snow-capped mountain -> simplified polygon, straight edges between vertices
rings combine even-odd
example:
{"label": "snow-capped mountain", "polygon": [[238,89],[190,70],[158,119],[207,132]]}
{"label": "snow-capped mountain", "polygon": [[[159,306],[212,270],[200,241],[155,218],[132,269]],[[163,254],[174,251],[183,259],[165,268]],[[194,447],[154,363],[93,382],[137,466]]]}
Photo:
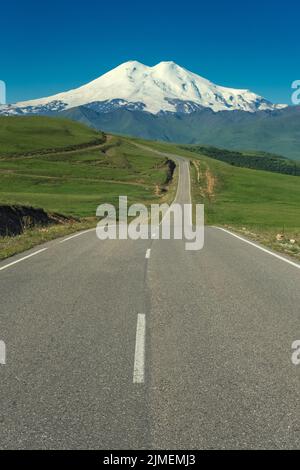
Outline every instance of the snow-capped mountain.
{"label": "snow-capped mountain", "polygon": [[228,88],[219,86],[200,76],[187,70],[173,62],[162,62],[152,67],[147,66],[134,60],[124,63],[89,83],[76,89],[54,95],[49,97],[27,101],[0,107],[0,114],[28,114],[37,113],[41,114],[54,113],[80,106],[87,105],[98,112],[104,113],[124,107],[127,109],[145,111],[154,114],[165,112],[191,113],[203,107],[211,109],[216,112],[227,110],[238,110],[252,112],[263,110],[272,110],[282,108],[287,105],[275,105],[258,95],[248,90]]}

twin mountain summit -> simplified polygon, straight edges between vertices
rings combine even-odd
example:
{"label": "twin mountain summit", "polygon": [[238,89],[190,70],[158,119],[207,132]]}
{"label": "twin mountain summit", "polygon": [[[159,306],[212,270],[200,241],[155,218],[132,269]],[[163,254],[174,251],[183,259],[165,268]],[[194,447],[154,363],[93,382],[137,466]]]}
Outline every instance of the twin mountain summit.
{"label": "twin mountain summit", "polygon": [[82,122],[96,129],[149,139],[191,144],[198,143],[240,150],[262,150],[300,160],[299,146],[300,142],[300,106],[288,106],[284,104],[274,104],[251,91],[244,89],[237,89],[220,86],[172,62],[162,62],[152,67],[146,66],[134,60],[124,63],[89,83],[78,88],[49,97],[0,106],[0,115],[58,115]]}

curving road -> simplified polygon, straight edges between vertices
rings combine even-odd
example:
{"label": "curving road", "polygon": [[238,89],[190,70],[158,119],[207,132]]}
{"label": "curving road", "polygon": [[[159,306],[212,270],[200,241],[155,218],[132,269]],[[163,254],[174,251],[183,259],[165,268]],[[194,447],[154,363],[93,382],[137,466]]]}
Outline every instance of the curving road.
{"label": "curving road", "polygon": [[[5,449],[85,449],[119,449],[300,448],[300,367],[291,363],[291,343],[300,337],[300,268],[217,228],[206,227],[204,249],[200,251],[185,251],[183,241],[139,240],[99,241],[93,231],[51,242],[33,250],[0,263],[0,339],[6,341],[7,363],[0,366],[0,448]],[[173,156],[178,162],[180,173],[176,202],[190,202],[189,165],[183,158]]]}

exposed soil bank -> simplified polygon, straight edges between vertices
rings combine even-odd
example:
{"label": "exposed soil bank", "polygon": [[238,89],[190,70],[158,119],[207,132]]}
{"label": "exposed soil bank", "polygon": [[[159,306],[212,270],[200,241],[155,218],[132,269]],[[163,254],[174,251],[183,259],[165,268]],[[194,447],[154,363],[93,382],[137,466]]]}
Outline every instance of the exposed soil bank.
{"label": "exposed soil bank", "polygon": [[16,206],[2,205],[0,207],[0,236],[13,236],[21,234],[25,229],[32,228],[36,226],[45,226],[53,224],[60,224],[70,222],[76,220],[57,214],[48,214],[42,209],[38,209],[31,207],[15,205]]}
{"label": "exposed soil bank", "polygon": [[176,167],[176,165],[174,161],[169,159],[166,162],[166,163],[168,167],[167,173],[166,184],[168,184],[172,181],[174,172]]}

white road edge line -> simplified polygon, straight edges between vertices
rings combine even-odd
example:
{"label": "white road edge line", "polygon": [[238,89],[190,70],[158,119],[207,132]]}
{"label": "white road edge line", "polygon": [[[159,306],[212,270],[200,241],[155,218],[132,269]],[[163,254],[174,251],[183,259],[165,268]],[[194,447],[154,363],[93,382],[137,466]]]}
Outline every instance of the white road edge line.
{"label": "white road edge line", "polygon": [[149,259],[151,254],[151,249],[149,249],[151,248],[147,249],[145,257],[147,259]]}
{"label": "white road edge line", "polygon": [[82,235],[89,232],[97,230],[94,228],[92,228],[76,234],[68,237],[60,241],[59,243],[63,243],[74,238]]}
{"label": "white road edge line", "polygon": [[35,252],[17,260],[8,264],[4,266],[0,267],[0,271],[1,271],[7,268],[20,262],[36,255],[47,250],[49,248],[44,248]]}
{"label": "white road edge line", "polygon": [[144,383],[145,374],[144,369],[145,371],[145,339],[146,319],[145,314],[139,313],[137,317],[136,341],[135,348],[134,366],[133,377],[133,383]]}
{"label": "white road edge line", "polygon": [[226,229],[219,227],[213,227],[216,228],[225,232],[242,241],[259,249],[264,252],[269,254],[299,269],[300,269],[300,264],[291,261],[286,258],[275,253],[265,248],[261,247],[261,246],[242,237],[237,235],[230,231]]}

